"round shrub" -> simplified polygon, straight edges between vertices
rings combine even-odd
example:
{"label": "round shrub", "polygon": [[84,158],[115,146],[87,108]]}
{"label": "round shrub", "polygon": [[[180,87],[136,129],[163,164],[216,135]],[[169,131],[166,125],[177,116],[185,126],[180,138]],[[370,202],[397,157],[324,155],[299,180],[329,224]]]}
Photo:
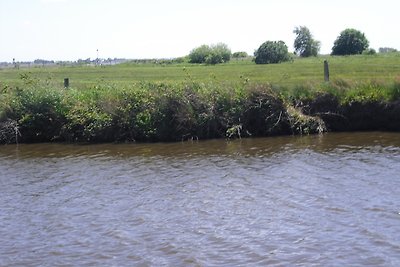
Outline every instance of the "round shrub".
{"label": "round shrub", "polygon": [[256,64],[266,64],[279,63],[287,61],[290,59],[288,51],[288,47],[286,45],[283,41],[265,41],[255,52],[255,60]]}
{"label": "round shrub", "polygon": [[369,42],[366,37],[364,33],[354,29],[347,29],[342,31],[335,41],[332,50],[332,55],[347,55],[360,54],[369,47]]}

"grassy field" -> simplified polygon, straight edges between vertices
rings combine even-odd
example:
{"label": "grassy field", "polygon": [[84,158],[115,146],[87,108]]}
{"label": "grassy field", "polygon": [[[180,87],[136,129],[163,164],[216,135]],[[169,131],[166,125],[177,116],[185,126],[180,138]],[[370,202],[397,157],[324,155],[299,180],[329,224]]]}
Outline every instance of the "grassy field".
{"label": "grassy field", "polygon": [[177,64],[136,64],[128,63],[112,66],[104,66],[100,67],[90,66],[44,67],[39,67],[15,69],[0,69],[0,86],[17,86],[25,82],[20,78],[24,76],[30,79],[36,79],[46,83],[51,84],[55,87],[62,87],[64,78],[69,77],[71,87],[78,88],[83,88],[101,84],[124,85],[140,82],[178,83],[187,81],[202,82],[236,83],[247,80],[254,82],[270,83],[279,86],[290,87],[302,85],[313,85],[323,82],[323,62],[326,58],[329,63],[331,80],[341,80],[366,83],[372,81],[391,81],[400,76],[400,53],[369,56],[352,56],[342,57],[322,56],[315,58],[298,58],[293,61],[281,64],[257,65],[250,60],[233,60],[229,63],[212,66],[183,63]]}
{"label": "grassy field", "polygon": [[[325,57],[298,59],[284,64],[256,65],[251,60],[237,61],[214,66],[183,64],[137,64],[129,63],[113,66],[96,67],[92,66],[7,69],[0,69],[0,143],[25,142],[96,142],[173,141],[200,139],[318,133],[324,131],[381,130],[400,131],[400,53],[371,56]],[[329,60],[331,83],[323,82],[323,59]],[[62,88],[64,77],[70,78],[70,87],[67,91]]]}

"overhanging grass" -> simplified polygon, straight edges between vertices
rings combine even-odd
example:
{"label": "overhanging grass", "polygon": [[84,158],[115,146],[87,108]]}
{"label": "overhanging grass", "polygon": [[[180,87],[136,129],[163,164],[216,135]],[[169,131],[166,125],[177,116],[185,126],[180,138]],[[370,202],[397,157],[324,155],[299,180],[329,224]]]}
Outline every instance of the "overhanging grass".
{"label": "overhanging grass", "polygon": [[[0,120],[4,125],[17,125],[21,136],[20,140],[27,142],[60,141],[84,142],[137,141],[175,141],[193,138],[200,139],[251,136],[265,136],[279,134],[305,134],[325,131],[325,123],[318,116],[306,113],[304,107],[323,95],[330,95],[328,101],[346,106],[356,103],[389,103],[400,99],[400,84],[398,79],[385,83],[347,83],[342,80],[330,83],[310,84],[289,88],[272,86],[268,83],[249,82],[223,83],[212,81],[206,83],[188,82],[173,83],[155,82],[141,82],[123,86],[102,83],[82,90],[55,88],[38,80],[33,83],[27,78],[23,87],[7,87],[1,91]],[[10,129],[2,129],[3,132],[11,133]],[[2,143],[8,138],[3,137]]]}

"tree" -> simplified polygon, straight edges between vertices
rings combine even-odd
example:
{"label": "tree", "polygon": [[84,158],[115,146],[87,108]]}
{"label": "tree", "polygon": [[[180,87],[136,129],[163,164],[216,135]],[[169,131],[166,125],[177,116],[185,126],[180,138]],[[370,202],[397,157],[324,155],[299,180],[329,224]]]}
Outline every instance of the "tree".
{"label": "tree", "polygon": [[299,26],[301,27],[296,27],[293,32],[297,35],[295,39],[294,44],[295,51],[299,56],[304,57],[317,56],[320,49],[320,42],[316,40],[314,40],[312,35],[310,31],[307,27],[303,26]]}
{"label": "tree", "polygon": [[342,31],[338,37],[335,41],[332,50],[332,55],[345,55],[360,54],[369,47],[369,42],[366,37],[365,34],[355,29],[347,29]]}
{"label": "tree", "polygon": [[286,45],[283,41],[266,41],[256,50],[254,54],[255,56],[255,60],[256,64],[264,64],[279,63],[287,61],[290,59],[288,51],[288,47]]}
{"label": "tree", "polygon": [[199,47],[192,50],[189,55],[189,62],[192,63],[199,63],[216,64],[220,63],[227,62],[230,60],[231,55],[231,51],[227,45],[223,43],[217,43],[219,44],[208,46],[210,45],[203,45]]}

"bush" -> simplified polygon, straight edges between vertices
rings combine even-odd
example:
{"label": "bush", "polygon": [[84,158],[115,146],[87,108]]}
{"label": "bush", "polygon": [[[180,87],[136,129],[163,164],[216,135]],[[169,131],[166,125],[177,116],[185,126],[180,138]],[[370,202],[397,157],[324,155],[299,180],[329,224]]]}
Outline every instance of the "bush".
{"label": "bush", "polygon": [[190,63],[204,63],[206,60],[207,56],[211,53],[211,49],[210,46],[206,45],[203,45],[199,47],[194,49],[190,52],[189,57]]}
{"label": "bush", "polygon": [[365,55],[376,55],[376,53],[377,53],[375,49],[371,48],[364,50],[362,54]]}
{"label": "bush", "polygon": [[240,58],[244,58],[248,57],[248,54],[246,52],[242,51],[238,52],[236,52],[232,54],[232,57],[237,59]]}
{"label": "bush", "polygon": [[255,60],[256,64],[264,64],[279,63],[287,61],[290,59],[288,51],[288,47],[286,45],[283,41],[268,41],[264,43],[255,51]]}
{"label": "bush", "polygon": [[231,55],[231,51],[227,45],[223,43],[220,43],[216,45],[207,46],[209,45],[203,45],[199,47],[192,50],[189,55],[189,62],[192,63],[200,63],[215,64],[227,62],[230,60]]}
{"label": "bush", "polygon": [[353,29],[347,29],[342,31],[334,43],[332,50],[332,55],[345,55],[360,54],[369,47],[369,42],[365,36],[365,34],[357,30]]}
{"label": "bush", "polygon": [[47,88],[37,87],[38,88],[16,89],[14,101],[12,101],[11,108],[12,112],[9,113],[9,118],[18,122],[19,128],[22,136],[21,140],[23,141],[27,140],[31,142],[35,142],[52,141],[60,139],[60,131],[66,120],[66,115],[69,111],[67,105],[64,101],[64,96],[62,91]]}

